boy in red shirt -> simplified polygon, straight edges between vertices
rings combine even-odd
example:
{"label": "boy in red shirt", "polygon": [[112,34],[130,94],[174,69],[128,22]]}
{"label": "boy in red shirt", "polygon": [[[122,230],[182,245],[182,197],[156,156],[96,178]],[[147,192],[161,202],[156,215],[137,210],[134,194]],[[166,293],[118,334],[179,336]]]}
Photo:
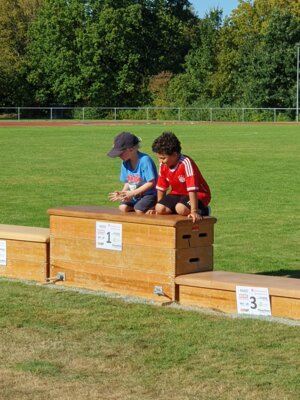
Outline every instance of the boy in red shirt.
{"label": "boy in red shirt", "polygon": [[[173,132],[163,132],[153,143],[152,148],[153,152],[157,154],[158,159],[160,162],[159,176],[156,188],[157,189],[158,201],[155,207],[156,214],[171,214],[176,213],[190,218],[195,222],[201,220],[203,216],[209,215],[209,204],[211,196],[209,187],[194,161],[188,156],[181,154],[181,143]],[[171,187],[171,191],[167,194],[169,187]]]}

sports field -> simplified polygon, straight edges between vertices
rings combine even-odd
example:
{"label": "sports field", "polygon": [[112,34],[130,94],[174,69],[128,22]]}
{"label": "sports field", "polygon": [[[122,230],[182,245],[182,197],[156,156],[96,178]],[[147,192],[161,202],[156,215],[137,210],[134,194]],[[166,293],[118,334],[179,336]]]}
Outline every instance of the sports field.
{"label": "sports field", "polygon": [[215,243],[215,269],[220,270],[299,276],[299,258],[298,254],[299,236],[299,153],[300,125],[249,125],[237,124],[209,125],[151,125],[101,126],[85,124],[67,127],[0,127],[1,166],[0,185],[1,189],[0,206],[0,223],[47,227],[49,223],[47,208],[68,205],[102,205],[116,207],[116,203],[109,203],[107,196],[109,192],[122,186],[119,182],[120,160],[107,158],[106,154],[112,144],[113,137],[122,130],[129,130],[142,138],[142,151],[151,153],[151,142],[165,130],[172,130],[181,140],[184,153],[195,159],[212,190],[212,213],[217,219]]}
{"label": "sports field", "polygon": [[[7,400],[100,400],[164,400],[170,398],[174,400],[298,400],[300,396],[299,368],[300,324],[240,318],[127,302],[94,293],[82,293],[0,279],[0,399]],[[110,206],[106,193],[121,186],[118,182],[120,161],[109,159],[105,154],[111,146],[113,137],[123,129],[132,131],[143,139],[142,151],[151,153],[151,143],[163,130],[173,130],[181,140],[184,152],[196,160],[212,189],[213,197],[212,205],[213,215],[217,217],[215,245],[215,269],[246,272],[260,272],[299,277],[299,140],[300,128],[295,125],[178,125],[114,126],[110,127],[86,125],[75,127],[20,127],[0,128],[1,168],[0,223],[40,226],[48,226],[47,208],[55,206],[93,204]]]}

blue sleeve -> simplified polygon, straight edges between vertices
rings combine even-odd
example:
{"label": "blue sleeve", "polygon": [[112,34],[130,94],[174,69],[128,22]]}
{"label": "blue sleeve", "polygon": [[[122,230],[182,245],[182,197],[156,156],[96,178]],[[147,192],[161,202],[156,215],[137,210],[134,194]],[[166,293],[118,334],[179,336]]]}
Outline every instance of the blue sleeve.
{"label": "blue sleeve", "polygon": [[127,169],[125,167],[123,161],[121,165],[120,180],[122,182],[127,182]]}
{"label": "blue sleeve", "polygon": [[156,180],[157,178],[157,170],[155,165],[153,161],[149,156],[144,156],[146,157],[143,157],[142,167],[144,178],[145,181],[148,182],[152,180]]}

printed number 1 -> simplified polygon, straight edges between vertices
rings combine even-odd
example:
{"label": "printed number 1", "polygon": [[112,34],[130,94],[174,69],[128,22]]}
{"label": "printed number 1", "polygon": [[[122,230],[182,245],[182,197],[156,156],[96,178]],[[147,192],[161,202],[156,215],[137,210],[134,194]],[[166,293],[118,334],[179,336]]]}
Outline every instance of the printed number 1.
{"label": "printed number 1", "polygon": [[251,309],[256,309],[257,307],[256,298],[253,296],[250,297],[251,305]]}
{"label": "printed number 1", "polygon": [[111,243],[110,236],[110,232],[107,232],[108,239],[106,243]]}

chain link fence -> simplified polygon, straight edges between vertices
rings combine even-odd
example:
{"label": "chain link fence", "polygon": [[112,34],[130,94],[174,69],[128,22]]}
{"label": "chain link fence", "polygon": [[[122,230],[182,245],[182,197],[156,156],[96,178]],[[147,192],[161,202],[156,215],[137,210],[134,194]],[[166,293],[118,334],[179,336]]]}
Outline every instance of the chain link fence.
{"label": "chain link fence", "polygon": [[191,108],[169,107],[5,107],[0,107],[0,120],[46,120],[50,121],[59,120],[97,121],[144,121],[145,123],[153,121],[160,122],[255,122],[297,122],[297,112],[296,108]]}

